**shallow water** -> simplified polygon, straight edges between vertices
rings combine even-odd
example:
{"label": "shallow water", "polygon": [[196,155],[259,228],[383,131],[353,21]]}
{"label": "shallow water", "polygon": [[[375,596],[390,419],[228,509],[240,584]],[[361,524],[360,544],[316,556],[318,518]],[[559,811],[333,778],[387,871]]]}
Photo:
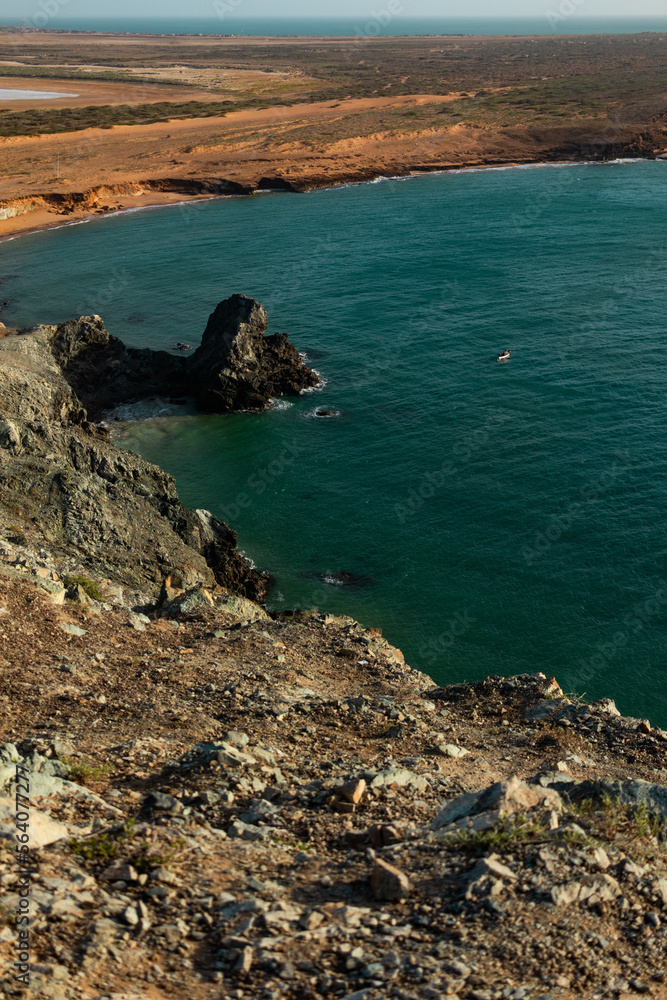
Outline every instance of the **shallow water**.
{"label": "shallow water", "polygon": [[39,100],[63,98],[68,97],[76,97],[79,95],[73,93],[53,92],[30,90],[6,89],[0,88],[0,102],[19,100]]}
{"label": "shallow water", "polygon": [[[322,391],[281,403],[271,412],[223,417],[180,414],[133,424],[124,442],[174,474],[184,502],[212,509],[238,529],[241,548],[277,579],[271,602],[278,607],[317,605],[381,627],[412,663],[440,681],[540,670],[556,675],[567,690],[615,697],[622,710],[667,725],[667,582],[665,530],[667,459],[665,226],[667,222],[666,163],[638,162],[459,172],[292,195],[224,199],[101,219],[0,244],[1,295],[14,301],[1,318],[25,324],[99,311],[113,333],[136,345],[168,347],[179,339],[195,345],[215,302],[238,290],[256,296],[268,309],[272,331],[285,329],[327,380]],[[498,365],[497,352],[511,347],[511,361]],[[317,407],[337,411],[336,418],[316,418]]]}

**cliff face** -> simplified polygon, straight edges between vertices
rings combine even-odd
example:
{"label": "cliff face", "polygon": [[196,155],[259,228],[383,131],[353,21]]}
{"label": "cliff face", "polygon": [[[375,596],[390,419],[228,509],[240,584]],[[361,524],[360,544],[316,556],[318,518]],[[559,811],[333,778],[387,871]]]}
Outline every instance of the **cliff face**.
{"label": "cliff face", "polygon": [[153,599],[167,576],[179,577],[185,584],[217,584],[235,594],[262,601],[269,577],[253,569],[236,549],[237,534],[209,512],[187,510],[178,499],[173,478],[130,452],[118,450],[109,442],[107,432],[87,419],[119,403],[165,394],[191,395],[207,412],[266,407],[272,395],[295,394],[318,381],[283,333],[266,338],[267,312],[251,298],[237,294],[219,305],[209,320],[202,346],[190,357],[130,348],[109,334],[99,316],[84,317],[55,326],[45,326],[0,339],[0,519],[54,551],[76,557],[96,572],[129,585]]}

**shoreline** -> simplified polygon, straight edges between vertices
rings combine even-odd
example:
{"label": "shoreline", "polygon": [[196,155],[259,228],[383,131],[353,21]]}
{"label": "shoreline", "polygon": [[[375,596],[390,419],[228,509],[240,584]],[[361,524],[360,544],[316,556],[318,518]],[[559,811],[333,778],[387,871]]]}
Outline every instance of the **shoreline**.
{"label": "shoreline", "polygon": [[[659,156],[650,157],[644,156],[622,157],[614,156],[607,159],[556,160],[534,159],[518,160],[514,162],[493,162],[413,167],[405,172],[380,172],[368,177],[365,169],[359,169],[364,175],[357,178],[353,176],[323,183],[303,181],[298,187],[291,185],[273,188],[265,187],[252,190],[224,193],[198,193],[188,196],[180,193],[157,189],[137,196],[125,195],[126,200],[133,199],[133,203],[104,210],[76,209],[51,221],[35,222],[34,215],[44,216],[53,214],[42,208],[20,214],[0,222],[17,221],[17,225],[8,232],[0,234],[0,244],[10,241],[19,237],[87,223],[96,219],[107,218],[151,209],[182,206],[214,200],[252,197],[259,194],[276,193],[304,194],[318,190],[333,190],[344,187],[375,183],[383,180],[412,179],[430,175],[481,170],[504,170],[549,167],[558,168],[619,163],[644,162],[652,160],[666,160]],[[72,196],[84,198],[91,193],[86,191]],[[153,183],[165,183],[157,177]],[[201,179],[202,184],[207,183],[206,179]],[[228,183],[222,178],[219,183]]]}

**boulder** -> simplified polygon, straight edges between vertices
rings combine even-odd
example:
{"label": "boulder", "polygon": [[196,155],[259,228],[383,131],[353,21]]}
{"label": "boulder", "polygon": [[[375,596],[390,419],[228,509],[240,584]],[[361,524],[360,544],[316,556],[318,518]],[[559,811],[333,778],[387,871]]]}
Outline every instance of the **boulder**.
{"label": "boulder", "polygon": [[623,805],[635,808],[645,808],[648,812],[667,819],[667,786],[656,784],[639,779],[610,781],[606,780],[586,781],[571,785],[567,789],[567,795],[575,801],[587,798],[607,796],[618,801]]}
{"label": "boulder", "polygon": [[210,316],[199,347],[187,362],[187,378],[199,409],[221,413],[242,409],[264,409],[273,396],[298,395],[303,389],[319,385],[320,378],[305,366],[297,350],[290,344],[286,334],[265,335],[268,324],[266,310],[257,302],[248,296],[236,294],[220,303]]}
{"label": "boulder", "polygon": [[502,818],[518,813],[524,813],[539,808],[560,812],[562,808],[562,801],[557,792],[552,789],[534,785],[529,785],[514,776],[505,781],[498,782],[476,793],[464,793],[446,803],[438,813],[431,824],[433,831],[456,825],[464,827],[471,826],[476,830],[482,830],[494,825]]}
{"label": "boulder", "polygon": [[[29,836],[28,847],[32,849],[38,849],[70,836],[69,828],[64,824],[55,820],[46,813],[38,810],[31,806],[29,813],[29,821],[27,825],[27,832]],[[15,799],[0,798],[0,839],[9,840],[13,849],[16,844],[17,827],[16,822],[17,808]]]}
{"label": "boulder", "polygon": [[409,879],[402,871],[380,859],[376,859],[371,875],[370,881],[371,889],[377,900],[392,901],[406,897],[411,892],[411,884]]}

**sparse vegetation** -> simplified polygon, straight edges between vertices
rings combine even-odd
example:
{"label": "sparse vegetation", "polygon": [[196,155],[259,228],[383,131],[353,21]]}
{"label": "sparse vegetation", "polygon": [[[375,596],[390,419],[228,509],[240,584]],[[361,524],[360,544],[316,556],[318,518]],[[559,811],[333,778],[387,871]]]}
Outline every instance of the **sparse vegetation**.
{"label": "sparse vegetation", "polygon": [[73,838],[68,844],[71,850],[85,860],[95,862],[115,860],[119,855],[121,847],[133,836],[135,822],[131,819],[111,829],[84,839]]}
{"label": "sparse vegetation", "polygon": [[64,585],[68,588],[78,586],[82,588],[89,597],[102,603],[105,599],[96,582],[84,576],[67,576],[64,580]]}

